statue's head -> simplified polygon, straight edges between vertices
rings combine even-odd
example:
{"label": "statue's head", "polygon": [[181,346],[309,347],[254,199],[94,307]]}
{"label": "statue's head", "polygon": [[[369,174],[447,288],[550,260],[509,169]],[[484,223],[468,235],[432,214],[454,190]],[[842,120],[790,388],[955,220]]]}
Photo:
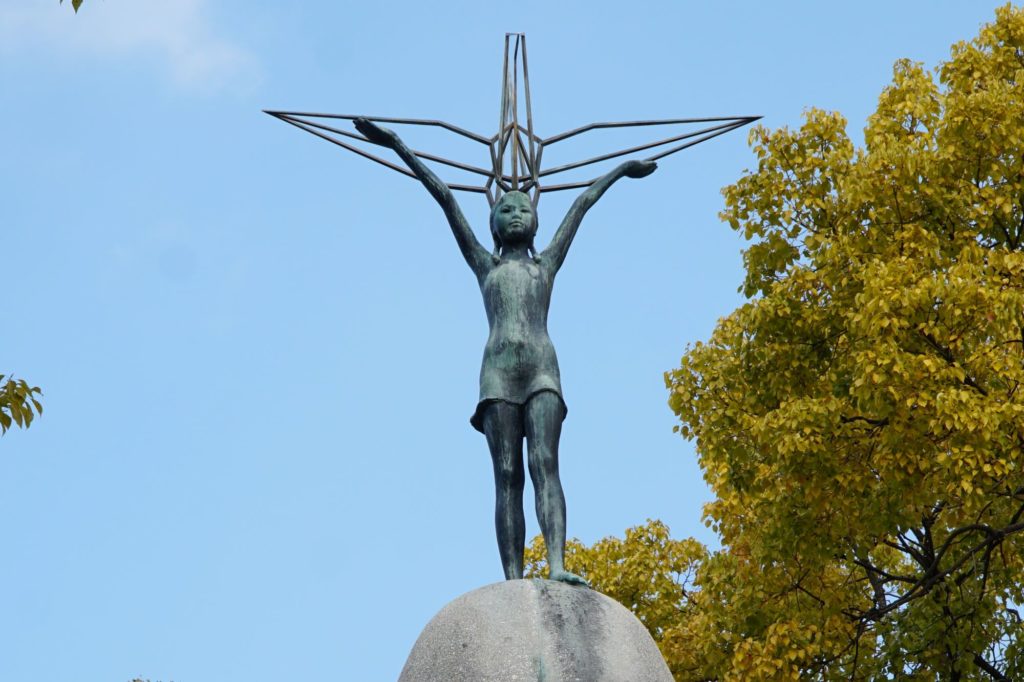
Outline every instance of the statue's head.
{"label": "statue's head", "polygon": [[529,195],[518,191],[512,191],[504,194],[496,201],[492,208],[490,218],[490,228],[495,244],[495,254],[499,253],[503,246],[525,243],[533,251],[533,240],[536,234],[538,225],[535,209]]}

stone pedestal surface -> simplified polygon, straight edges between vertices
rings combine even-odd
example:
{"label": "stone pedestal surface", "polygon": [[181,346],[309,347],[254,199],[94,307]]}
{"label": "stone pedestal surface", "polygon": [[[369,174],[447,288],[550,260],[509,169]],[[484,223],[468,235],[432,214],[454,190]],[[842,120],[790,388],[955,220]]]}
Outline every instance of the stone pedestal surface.
{"label": "stone pedestal surface", "polygon": [[399,682],[674,682],[665,662],[645,627],[624,606],[593,590],[545,580],[516,580],[497,583],[472,591],[450,602],[433,618],[420,635],[402,671]]}

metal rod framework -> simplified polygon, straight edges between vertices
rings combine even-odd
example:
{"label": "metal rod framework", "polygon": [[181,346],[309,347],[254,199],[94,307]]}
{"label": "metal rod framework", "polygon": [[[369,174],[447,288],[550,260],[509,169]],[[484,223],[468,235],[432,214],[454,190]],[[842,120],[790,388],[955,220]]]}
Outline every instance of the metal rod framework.
{"label": "metal rod framework", "polygon": [[[377,123],[424,126],[446,130],[487,147],[491,170],[422,151],[413,151],[417,157],[488,178],[483,185],[447,183],[451,190],[485,194],[491,206],[506,192],[516,190],[532,193],[532,201],[536,206],[542,193],[590,187],[597,179],[559,184],[542,184],[542,179],[604,161],[682,142],[649,156],[645,160],[658,160],[756,121],[760,116],[685,118],[592,123],[546,138],[540,138],[534,131],[525,33],[507,33],[505,38],[499,131],[489,138],[441,120],[427,119],[263,110],[268,114],[356,154],[410,177],[416,177],[410,170],[350,143],[346,139],[368,144],[374,144],[361,135],[322,123],[317,119],[340,120],[367,119]],[[704,124],[701,128],[654,141],[541,170],[543,150],[554,144],[594,130],[618,128],[689,125]],[[522,75],[522,91],[525,108],[526,127],[519,123],[520,71]],[[509,170],[505,170],[506,152],[509,151]]]}

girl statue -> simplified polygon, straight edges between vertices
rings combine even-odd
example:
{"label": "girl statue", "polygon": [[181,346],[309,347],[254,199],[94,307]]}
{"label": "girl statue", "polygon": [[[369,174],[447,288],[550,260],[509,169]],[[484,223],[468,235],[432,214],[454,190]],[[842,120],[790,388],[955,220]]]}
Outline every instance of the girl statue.
{"label": "girl statue", "polygon": [[564,569],[566,515],[564,498],[558,472],[558,447],[562,422],[566,415],[556,355],[547,330],[547,319],[554,278],[563,262],[584,215],[614,182],[623,177],[642,178],[656,170],[654,161],[627,161],[596,181],[575,200],[547,248],[538,254],[533,243],[537,230],[536,216],[529,196],[517,190],[503,194],[491,209],[490,228],[495,246],[491,253],[479,243],[447,185],[418,159],[396,133],[362,118],[354,120],[356,128],[371,142],[393,149],[442,207],[463,256],[479,282],[490,330],[482,360],[479,401],[470,423],[485,435],[493,463],[496,491],[495,521],[499,551],[506,580],[522,578],[525,541],[523,439],[528,443],[528,468],[536,493],[536,514],[546,545],[550,579],[585,585],[584,579]]}

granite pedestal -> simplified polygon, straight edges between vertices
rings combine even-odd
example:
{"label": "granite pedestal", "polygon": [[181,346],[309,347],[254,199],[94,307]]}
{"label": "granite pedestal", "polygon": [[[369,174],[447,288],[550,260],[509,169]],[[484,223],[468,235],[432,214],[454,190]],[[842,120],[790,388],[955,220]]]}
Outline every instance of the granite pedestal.
{"label": "granite pedestal", "polygon": [[545,580],[512,580],[490,585],[465,594],[445,606],[428,624],[416,642],[398,682],[673,682],[672,676],[654,641],[641,623],[622,605],[591,589]]}

